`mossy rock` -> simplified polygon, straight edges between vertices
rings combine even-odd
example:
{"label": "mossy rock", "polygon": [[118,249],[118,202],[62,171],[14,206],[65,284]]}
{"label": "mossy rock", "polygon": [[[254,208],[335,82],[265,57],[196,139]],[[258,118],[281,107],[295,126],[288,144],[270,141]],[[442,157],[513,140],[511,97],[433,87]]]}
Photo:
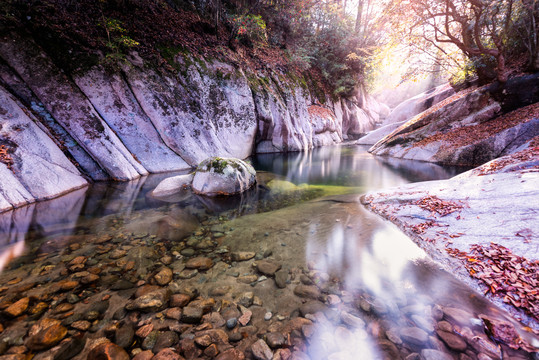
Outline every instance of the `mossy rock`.
{"label": "mossy rock", "polygon": [[241,193],[252,187],[256,181],[256,173],[254,169],[251,165],[240,159],[230,158],[212,157],[201,162],[196,169],[192,184],[193,192],[200,195],[209,196],[227,196]]}

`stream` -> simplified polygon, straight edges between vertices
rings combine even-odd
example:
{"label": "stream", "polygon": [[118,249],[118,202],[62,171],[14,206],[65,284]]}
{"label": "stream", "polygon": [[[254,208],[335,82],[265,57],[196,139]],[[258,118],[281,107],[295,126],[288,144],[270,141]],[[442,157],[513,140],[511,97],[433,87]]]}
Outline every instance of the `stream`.
{"label": "stream", "polygon": [[[211,199],[197,196],[186,190],[168,197],[155,197],[150,192],[170,174],[157,174],[126,183],[98,183],[57,198],[0,214],[0,360],[29,358],[4,356],[36,354],[35,359],[96,359],[88,350],[105,336],[141,360],[145,351],[156,353],[169,347],[187,359],[203,358],[240,359],[240,352],[248,358],[305,359],[537,359],[535,354],[503,344],[485,330],[485,322],[511,324],[530,344],[537,340],[506,313],[442,269],[393,224],[366,210],[358,201],[361,193],[419,181],[445,179],[467,170],[405,160],[377,158],[367,153],[365,147],[344,145],[317,149],[304,153],[258,155],[251,160],[258,174],[258,185],[241,196]],[[55,326],[44,325],[44,319]]]}

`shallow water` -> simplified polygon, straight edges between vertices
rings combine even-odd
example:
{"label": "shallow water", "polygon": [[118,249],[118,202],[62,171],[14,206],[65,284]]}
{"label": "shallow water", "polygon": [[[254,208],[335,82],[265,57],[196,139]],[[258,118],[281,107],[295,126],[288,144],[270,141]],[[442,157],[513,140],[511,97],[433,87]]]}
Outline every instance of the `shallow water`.
{"label": "shallow water", "polygon": [[[21,351],[30,352],[27,331],[35,320],[46,317],[60,319],[69,330],[67,337],[78,336],[89,340],[105,335],[110,325],[127,323],[131,315],[112,316],[134,298],[136,289],[146,284],[156,284],[156,275],[164,266],[172,270],[172,282],[158,285],[171,288],[173,292],[194,294],[191,305],[202,299],[215,301],[204,311],[226,318],[237,317],[238,309],[230,304],[248,304],[253,316],[247,326],[225,330],[231,337],[238,332],[243,335],[226,345],[220,344],[222,353],[231,345],[251,356],[251,343],[268,333],[283,333],[287,342],[278,346],[294,353],[297,358],[330,359],[412,358],[421,353],[424,358],[441,358],[439,351],[454,359],[489,357],[529,358],[525,352],[497,346],[486,336],[479,315],[515,326],[527,343],[533,342],[533,337],[521,329],[506,313],[491,306],[486,300],[431,262],[424,253],[393,225],[364,209],[357,199],[361,193],[411,182],[449,178],[466,169],[445,168],[432,164],[372,157],[361,146],[324,147],[308,153],[259,155],[251,161],[259,173],[258,186],[241,196],[224,199],[208,199],[185,192],[164,198],[152,197],[151,192],[160,181],[172,174],[155,175],[127,183],[101,183],[56,199],[0,214],[0,284],[0,309],[4,310],[21,298],[30,298],[28,309],[16,316],[3,315],[0,321],[4,329],[0,336],[0,352]],[[159,310],[142,315],[130,326],[151,323],[163,331],[171,329],[187,339],[197,337],[197,326],[178,327]],[[280,288],[274,274],[262,275],[253,262],[265,259],[280,267]],[[199,255],[212,260],[210,269],[186,269],[186,262]],[[96,316],[89,314],[88,304],[105,302],[108,306]],[[132,354],[144,347],[144,338],[135,338],[126,349]],[[57,283],[67,280],[76,281],[73,289],[57,289]],[[237,252],[252,252],[255,257],[244,261],[238,261]],[[208,358],[215,357],[199,346],[194,355]],[[84,359],[90,346],[90,340],[76,358]],[[172,344],[183,356],[189,357],[182,345]],[[89,329],[81,331],[79,321],[88,321]],[[57,309],[63,304],[72,304],[65,313]],[[52,355],[57,349],[32,351]],[[82,264],[72,264],[78,256],[84,258]],[[43,304],[41,312],[32,313],[38,304]],[[98,274],[97,280],[89,278],[88,274]],[[271,319],[263,320],[267,312],[271,312]]]}

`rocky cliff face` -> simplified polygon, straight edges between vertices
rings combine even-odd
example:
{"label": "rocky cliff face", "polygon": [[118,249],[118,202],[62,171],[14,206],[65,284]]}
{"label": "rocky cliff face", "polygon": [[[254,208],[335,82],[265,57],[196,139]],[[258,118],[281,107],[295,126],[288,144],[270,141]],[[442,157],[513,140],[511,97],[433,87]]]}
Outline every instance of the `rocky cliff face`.
{"label": "rocky cliff face", "polygon": [[[477,166],[498,157],[513,153],[517,148],[539,134],[539,119],[537,115],[539,108],[539,88],[537,84],[538,75],[515,79],[514,84],[508,83],[504,90],[502,102],[496,92],[495,85],[461,91],[414,117],[374,144],[369,151],[377,155],[455,165]],[[504,112],[518,107],[516,103],[523,107],[508,113]]]}
{"label": "rocky cliff face", "polygon": [[[9,150],[0,166],[0,172],[5,173],[0,189],[4,199],[0,202],[0,211],[29,202],[51,197],[84,185],[87,178],[94,180],[130,180],[150,173],[189,169],[210,156],[245,158],[256,152],[260,153],[309,150],[314,147],[335,144],[349,138],[353,138],[373,128],[383,107],[361,94],[351,99],[332,100],[318,91],[312,91],[303,78],[267,68],[256,72],[211,59],[202,59],[178,51],[174,57],[175,71],[152,68],[134,53],[120,69],[112,74],[99,65],[79,74],[66,74],[35,41],[15,34],[0,38],[0,95],[2,144],[10,141]],[[53,167],[47,168],[50,174],[19,170],[30,155],[46,153],[63,173]],[[27,137],[17,136],[13,113],[23,125],[33,129],[31,135],[43,141],[29,141]],[[32,191],[38,183],[43,186],[44,191]],[[54,178],[56,182],[43,184],[44,178]]]}

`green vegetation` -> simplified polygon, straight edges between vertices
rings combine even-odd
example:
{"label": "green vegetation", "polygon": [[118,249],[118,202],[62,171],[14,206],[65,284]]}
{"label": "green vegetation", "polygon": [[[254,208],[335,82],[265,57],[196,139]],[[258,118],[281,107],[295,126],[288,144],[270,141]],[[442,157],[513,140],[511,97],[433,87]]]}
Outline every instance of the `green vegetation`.
{"label": "green vegetation", "polygon": [[[352,97],[375,81],[380,82],[380,73],[388,67],[384,59],[391,58],[394,66],[401,71],[402,81],[414,80],[433,72],[439,77],[453,76],[455,82],[468,81],[478,77],[481,83],[496,80],[503,82],[513,73],[539,70],[539,2],[524,0],[285,0],[262,1],[258,0],[172,0],[168,1],[112,0],[43,0],[35,3],[22,0],[5,0],[0,5],[0,31],[18,30],[32,36],[39,43],[58,65],[69,73],[84,70],[99,62],[116,69],[118,64],[124,62],[131,51],[136,51],[150,66],[183,72],[193,64],[206,71],[206,59],[221,61],[253,73],[286,73],[287,81],[280,81],[280,87],[293,82],[313,92],[322,104],[329,94],[335,99],[339,97]],[[251,81],[256,91],[262,91],[269,81]],[[274,75],[272,82],[278,84],[278,75]],[[223,73],[217,75],[225,80],[228,75]]]}
{"label": "green vegetation", "polygon": [[107,37],[105,44],[108,50],[104,58],[104,64],[108,66],[114,66],[121,62],[126,62],[126,52],[130,49],[139,45],[139,43],[127,35],[127,31],[119,20],[111,18],[106,18],[103,16],[99,25],[103,27],[105,30]]}
{"label": "green vegetation", "polygon": [[221,158],[218,157],[211,159],[209,165],[210,165],[210,169],[212,169],[217,173],[223,174],[225,168],[228,166],[228,162]]}

